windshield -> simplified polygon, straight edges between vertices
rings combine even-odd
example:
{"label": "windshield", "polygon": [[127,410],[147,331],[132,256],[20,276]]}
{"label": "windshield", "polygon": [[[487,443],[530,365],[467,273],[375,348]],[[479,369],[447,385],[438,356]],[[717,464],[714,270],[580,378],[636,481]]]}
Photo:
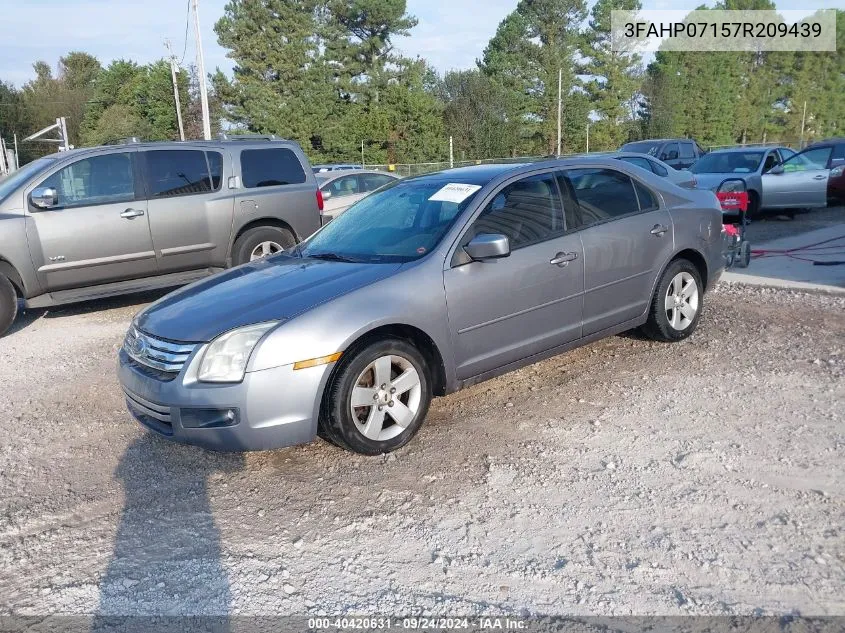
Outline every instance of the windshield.
{"label": "windshield", "polygon": [[634,142],[623,145],[621,151],[641,153],[655,155],[658,148],[663,142],[643,141],[641,142]]}
{"label": "windshield", "polygon": [[764,156],[764,152],[715,152],[706,155],[699,159],[690,169],[693,173],[751,173],[756,171],[760,165]]}
{"label": "windshield", "polygon": [[357,202],[304,243],[299,252],[302,256],[356,262],[408,262],[422,257],[435,248],[460,213],[468,207],[481,187],[475,184],[459,183],[425,178],[397,181]]}
{"label": "windshield", "polygon": [[33,175],[48,167],[55,160],[50,158],[41,158],[27,164],[16,171],[6,178],[0,181],[0,204],[10,195],[28,180]]}

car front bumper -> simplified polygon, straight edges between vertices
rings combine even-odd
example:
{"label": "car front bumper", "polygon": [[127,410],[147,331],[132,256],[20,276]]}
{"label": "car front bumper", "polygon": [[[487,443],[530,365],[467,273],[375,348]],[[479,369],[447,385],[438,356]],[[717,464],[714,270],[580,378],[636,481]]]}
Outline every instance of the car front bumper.
{"label": "car front bumper", "polygon": [[[118,374],[129,411],[142,425],[165,438],[178,442],[221,451],[239,451],[266,450],[307,443],[316,437],[320,399],[331,366],[320,366],[294,371],[292,364],[246,374],[242,382],[234,384],[217,384],[201,383],[189,377],[187,370],[183,369],[175,379],[167,381],[151,375],[129,358],[121,347],[118,362]],[[235,418],[231,425],[208,428],[192,426],[187,421],[198,413],[232,411]]]}

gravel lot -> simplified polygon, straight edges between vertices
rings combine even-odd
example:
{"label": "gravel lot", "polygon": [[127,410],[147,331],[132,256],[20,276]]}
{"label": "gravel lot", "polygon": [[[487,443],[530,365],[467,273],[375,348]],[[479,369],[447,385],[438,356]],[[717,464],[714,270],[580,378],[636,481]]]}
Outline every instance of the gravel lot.
{"label": "gravel lot", "polygon": [[419,438],[393,456],[362,459],[324,443],[260,454],[221,455],[169,444],[141,430],[126,413],[115,377],[115,354],[131,317],[149,297],[116,300],[27,315],[0,344],[0,430],[3,436],[0,484],[0,613],[201,614],[411,613],[680,614],[845,614],[845,298],[721,285],[710,295],[699,332],[681,345],[661,345],[632,336],[614,337],[436,401]]}

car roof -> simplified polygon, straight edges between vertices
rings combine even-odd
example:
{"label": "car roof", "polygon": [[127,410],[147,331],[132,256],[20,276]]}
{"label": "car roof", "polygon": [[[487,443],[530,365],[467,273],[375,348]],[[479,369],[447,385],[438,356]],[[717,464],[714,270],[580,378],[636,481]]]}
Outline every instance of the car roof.
{"label": "car roof", "polygon": [[44,157],[57,158],[64,158],[70,156],[88,154],[106,150],[131,148],[148,149],[173,149],[197,147],[202,148],[229,146],[249,147],[247,148],[282,146],[286,147],[299,146],[296,141],[284,139],[269,139],[257,137],[256,139],[237,138],[233,139],[190,140],[180,141],[176,140],[170,141],[130,141],[87,147],[75,148],[50,154]]}
{"label": "car roof", "polygon": [[762,146],[752,146],[723,148],[710,151],[711,154],[729,153],[752,152],[762,152],[777,149],[790,149],[780,145],[766,145]]}
{"label": "car roof", "polygon": [[361,169],[357,169],[353,170],[335,170],[315,173],[315,177],[322,182],[324,182],[351,175],[365,175],[369,174],[382,175],[386,175],[397,179],[400,177],[394,173],[379,170]]}

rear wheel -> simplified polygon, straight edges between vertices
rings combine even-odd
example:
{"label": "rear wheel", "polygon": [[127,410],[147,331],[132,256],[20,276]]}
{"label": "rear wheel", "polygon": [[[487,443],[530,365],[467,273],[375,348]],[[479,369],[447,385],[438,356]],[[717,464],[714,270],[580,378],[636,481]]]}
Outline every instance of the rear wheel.
{"label": "rear wheel", "polygon": [[658,282],[651,304],[648,319],[643,328],[645,334],[655,340],[669,342],[681,340],[691,335],[697,327],[703,305],[703,288],[697,268],[689,260],[679,259],[670,263]]}
{"label": "rear wheel", "polygon": [[0,275],[0,337],[7,331],[14,321],[17,314],[17,295],[15,289],[7,277]]}
{"label": "rear wheel", "polygon": [[233,249],[233,264],[237,265],[261,259],[278,253],[295,245],[296,241],[292,232],[284,228],[272,226],[254,227],[246,231],[236,240]]}
{"label": "rear wheel", "polygon": [[389,338],[375,341],[349,352],[344,356],[328,389],[320,422],[320,435],[342,448],[366,455],[375,455],[396,450],[409,442],[420,428],[426,416],[432,397],[430,374],[425,358],[414,346],[402,340]]}

